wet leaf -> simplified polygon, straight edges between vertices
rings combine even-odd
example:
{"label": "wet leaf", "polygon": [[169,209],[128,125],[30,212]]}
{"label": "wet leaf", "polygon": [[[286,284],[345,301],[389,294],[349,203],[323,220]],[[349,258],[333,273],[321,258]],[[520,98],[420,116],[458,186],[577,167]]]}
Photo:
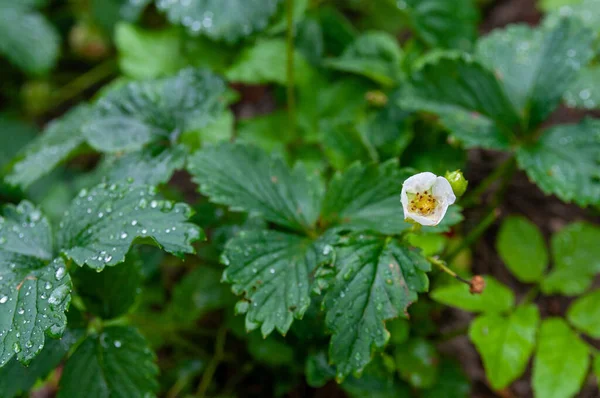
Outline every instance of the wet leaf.
{"label": "wet leaf", "polygon": [[243,211],[260,214],[266,219],[282,226],[299,230],[311,229],[317,220],[322,194],[322,188],[315,177],[309,177],[303,167],[299,166],[291,169],[277,156],[271,156],[256,147],[228,143],[216,146],[206,147],[192,156],[189,162],[188,168],[202,193],[210,197],[213,202],[226,205],[235,211]]}
{"label": "wet leaf", "polygon": [[332,334],[329,352],[331,362],[337,366],[336,377],[340,382],[351,373],[359,374],[371,360],[374,350],[381,350],[389,340],[390,335],[384,326],[385,321],[401,316],[405,316],[406,308],[417,299],[417,293],[426,291],[429,284],[426,273],[430,268],[430,264],[416,252],[390,239],[354,233],[340,239],[339,243],[335,245],[335,259],[334,268],[321,273],[321,277],[327,275],[329,279],[323,305],[326,312],[326,325]]}
{"label": "wet leaf", "polygon": [[93,398],[104,398],[108,397],[123,398],[142,398],[150,396],[155,396],[159,386],[156,377],[159,371],[155,363],[155,356],[148,346],[146,341],[135,328],[119,326],[106,327],[101,334],[88,336],[77,348],[66,363],[60,382],[58,398],[67,398],[80,396],[84,384],[86,397]]}
{"label": "wet leaf", "polygon": [[191,210],[186,204],[167,201],[157,198],[155,190],[147,186],[138,186],[122,183],[110,185],[103,183],[89,190],[82,190],[71,204],[61,224],[58,234],[58,240],[63,253],[81,267],[85,264],[97,270],[101,270],[106,266],[112,266],[123,262],[130,247],[137,238],[151,239],[167,252],[180,256],[194,251],[191,243],[204,237],[199,227],[186,221],[191,215]]}
{"label": "wet leaf", "polygon": [[232,284],[232,291],[237,295],[243,295],[242,299],[236,306],[237,313],[246,313],[246,330],[253,330],[259,327],[264,337],[276,329],[285,336],[294,318],[300,319],[309,307],[312,278],[311,274],[318,265],[326,261],[332,250],[330,246],[323,246],[306,238],[282,232],[264,230],[264,231],[244,231],[227,243],[222,259],[227,267],[223,275],[223,280]]}
{"label": "wet leaf", "polygon": [[160,79],[129,83],[124,86],[110,91],[98,101],[88,122],[83,127],[83,133],[89,144],[100,152],[136,151],[153,141],[167,141],[174,140],[182,133],[204,127],[215,119],[223,110],[224,102],[225,84],[219,77],[205,70],[184,69],[175,76]]}
{"label": "wet leaf", "polygon": [[25,201],[17,206],[9,205],[5,206],[0,221],[0,366],[4,365],[15,355],[20,362],[26,364],[43,349],[47,334],[57,337],[62,334],[66,326],[66,312],[70,302],[71,280],[66,271],[66,266],[63,260],[59,258],[52,261],[53,250],[51,230],[47,219],[30,203]]}
{"label": "wet leaf", "polygon": [[409,382],[413,387],[420,388],[427,388],[432,387],[437,380],[439,371],[438,367],[439,363],[439,356],[434,345],[423,338],[415,338],[395,348],[395,354],[396,366],[402,378]]}
{"label": "wet leaf", "polygon": [[282,0],[192,0],[188,1],[156,0],[157,8],[165,13],[171,23],[183,25],[192,35],[204,35],[214,39],[229,42],[235,42],[257,32],[264,30],[267,26],[270,19],[276,12]]}
{"label": "wet leaf", "polygon": [[537,143],[517,149],[517,158],[519,166],[526,171],[528,177],[532,180],[547,194],[554,194],[562,200],[568,202],[573,202],[581,206],[594,205],[600,204],[600,121],[592,119],[585,119],[578,124],[560,125],[546,130]]}
{"label": "wet leaf", "polygon": [[596,109],[600,107],[600,90],[596,82],[600,81],[600,66],[594,65],[582,69],[575,80],[566,91],[563,97],[564,100],[568,106],[585,109]]}

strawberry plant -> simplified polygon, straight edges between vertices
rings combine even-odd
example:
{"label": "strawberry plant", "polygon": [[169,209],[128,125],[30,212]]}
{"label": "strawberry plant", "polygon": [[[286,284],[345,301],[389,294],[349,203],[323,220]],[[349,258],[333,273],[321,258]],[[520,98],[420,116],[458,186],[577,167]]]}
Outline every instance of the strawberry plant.
{"label": "strawberry plant", "polygon": [[280,397],[284,396],[423,397],[511,396],[550,398],[598,396],[600,319],[597,280],[600,269],[600,191],[599,0],[539,0],[533,19],[517,18],[499,24],[501,10],[528,8],[527,2],[419,0],[97,0],[0,2],[0,64],[4,78],[0,127],[0,396],[115,397]]}

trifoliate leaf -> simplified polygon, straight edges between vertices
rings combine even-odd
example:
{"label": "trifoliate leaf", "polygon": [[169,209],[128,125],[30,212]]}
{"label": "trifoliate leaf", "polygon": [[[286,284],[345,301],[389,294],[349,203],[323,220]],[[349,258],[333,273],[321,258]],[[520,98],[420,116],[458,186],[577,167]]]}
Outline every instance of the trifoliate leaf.
{"label": "trifoliate leaf", "polygon": [[157,9],[166,13],[167,17],[171,23],[183,25],[193,35],[204,35],[216,40],[222,40],[228,42],[235,42],[252,34],[265,29],[270,19],[276,12],[282,0],[194,0],[186,1],[164,0],[156,0]]}
{"label": "trifoliate leaf", "polygon": [[84,141],[81,131],[81,127],[87,120],[91,112],[90,107],[86,105],[80,105],[69,112],[61,118],[50,123],[41,136],[29,144],[17,158],[17,162],[13,167],[11,173],[6,177],[6,181],[11,184],[26,187],[50,172],[59,164],[70,157]]}
{"label": "trifoliate leaf", "polygon": [[142,398],[155,395],[159,387],[156,377],[159,371],[155,363],[155,356],[150,349],[147,342],[136,329],[129,327],[114,326],[105,328],[101,334],[87,337],[66,362],[60,382],[58,397],[63,398],[77,397],[82,395],[82,388],[85,388],[85,396],[91,398]]}
{"label": "trifoliate leaf", "polygon": [[337,366],[337,378],[339,382],[352,373],[359,374],[372,359],[373,349],[382,349],[390,338],[383,322],[405,314],[408,306],[417,299],[417,293],[427,291],[429,282],[425,272],[430,271],[430,263],[416,252],[390,238],[384,238],[354,233],[340,239],[335,248],[335,261],[333,270],[325,270],[321,274],[333,272],[323,303],[326,313],[326,324],[332,335],[329,352],[331,362]]}
{"label": "trifoliate leaf", "polygon": [[181,53],[180,42],[180,32],[174,29],[155,31],[145,30],[124,22],[118,24],[115,28],[115,43],[119,56],[119,67],[125,75],[134,79],[148,79],[173,74],[186,65]]}
{"label": "trifoliate leaf", "polygon": [[565,20],[552,29],[533,29],[524,25],[513,25],[504,30],[497,30],[478,42],[477,56],[490,70],[494,70],[499,81],[503,85],[505,93],[530,129],[542,122],[559,104],[564,93],[574,81],[581,67],[586,65],[593,56],[592,43],[593,38],[591,32],[572,20]]}
{"label": "trifoliate leaf", "polygon": [[122,183],[109,185],[102,183],[89,190],[83,189],[72,203],[61,223],[58,233],[59,243],[63,253],[81,266],[85,264],[97,270],[123,262],[130,247],[136,238],[150,238],[166,251],[176,255],[194,252],[191,243],[203,237],[203,232],[195,225],[187,222],[192,210],[183,203],[174,204],[169,201],[161,200],[156,197],[155,190],[146,186],[138,186]]}
{"label": "trifoliate leaf", "polygon": [[173,289],[173,297],[168,310],[175,320],[184,323],[192,323],[208,312],[225,307],[227,305],[233,303],[233,296],[228,290],[227,285],[221,283],[221,272],[205,266],[202,266],[195,269],[184,277]]}
{"label": "trifoliate leaf", "polygon": [[171,77],[140,82],[134,82],[108,92],[95,106],[92,116],[83,128],[83,133],[90,145],[101,152],[137,151],[152,141],[165,141],[174,140],[182,133],[204,127],[223,111],[225,84],[221,79],[208,71],[192,69],[186,69]]}
{"label": "trifoliate leaf", "polygon": [[131,253],[120,267],[110,267],[99,273],[95,270],[86,267],[78,269],[72,274],[75,289],[85,305],[86,310],[104,319],[113,319],[125,314],[134,304],[139,294],[143,278],[141,272],[141,260],[135,253]]}
{"label": "trifoliate leaf", "polygon": [[507,149],[512,133],[512,127],[518,123],[519,119],[513,107],[493,73],[486,69],[482,65],[466,56],[447,53],[432,58],[413,74],[411,81],[412,85],[407,94],[400,96],[399,101],[404,109],[425,111],[435,113],[440,117],[440,121],[453,135],[467,146],[476,146],[493,149]]}
{"label": "trifoliate leaf", "polygon": [[535,396],[547,398],[564,398],[574,396],[581,388],[587,374],[590,362],[589,358],[590,350],[586,343],[581,340],[569,327],[564,320],[557,318],[544,319],[541,325],[533,368],[532,385]]}
{"label": "trifoliate leaf", "polygon": [[577,222],[569,225],[553,235],[551,242],[552,255],[554,260],[554,269],[544,280],[541,286],[545,294],[560,293],[567,295],[576,295],[582,293],[591,285],[594,275],[600,272],[600,248],[597,243],[600,239],[600,228],[592,224]]}
{"label": "trifoliate leaf", "polygon": [[455,48],[465,50],[470,50],[477,33],[477,24],[479,17],[475,2],[471,0],[457,0],[453,1],[441,0],[401,0],[397,6],[407,14],[414,34],[430,46],[434,47]]}
{"label": "trifoliate leaf", "polygon": [[597,109],[600,105],[600,89],[597,84],[600,79],[600,66],[594,65],[582,69],[575,80],[565,92],[563,98],[568,107],[574,107],[584,109]]}
{"label": "trifoliate leaf", "polygon": [[534,181],[546,194],[554,194],[564,201],[573,202],[581,206],[594,205],[600,204],[600,120],[585,119],[578,124],[556,126],[544,132],[537,143],[517,149],[517,159],[520,167],[525,170],[529,178]]}
{"label": "trifoliate leaf", "polygon": [[331,253],[331,248],[323,247],[307,238],[285,233],[265,230],[259,231],[242,232],[227,243],[222,259],[227,267],[222,278],[233,285],[232,290],[235,294],[244,296],[236,306],[237,313],[246,313],[246,329],[253,330],[260,326],[262,334],[266,336],[276,329],[282,334],[286,334],[294,318],[300,319],[309,307],[311,287],[311,275],[315,268]]}
{"label": "trifoliate leaf", "polygon": [[[227,71],[226,76],[229,81],[251,84],[257,84],[276,83],[282,85],[287,85],[287,45],[285,40],[281,39],[263,39],[256,42],[253,46],[245,48]],[[296,82],[302,86],[309,82],[313,72],[311,66],[300,52],[295,51],[294,56],[294,77]]]}
{"label": "trifoliate leaf", "polygon": [[340,224],[345,227],[357,230],[370,230],[380,232],[384,234],[397,234],[411,227],[404,220],[404,215],[400,201],[400,193],[403,181],[412,174],[398,169],[398,161],[392,160],[380,165],[373,165],[365,166],[357,163],[342,173],[337,173],[330,182],[327,192],[323,201],[322,214],[323,221],[329,224]]}
{"label": "trifoliate leaf", "polygon": [[165,183],[169,181],[175,171],[184,167],[187,153],[184,148],[178,146],[170,148],[145,148],[140,151],[119,155],[109,156],[95,172],[101,176],[108,182],[130,182],[135,185],[146,185],[153,186]]}
{"label": "trifoliate leaf", "polygon": [[485,314],[478,317],[471,323],[469,330],[469,337],[476,347],[482,358],[488,380],[494,390],[500,390],[506,387],[523,374],[527,366],[530,357],[533,352],[540,317],[537,307],[533,305],[526,305],[518,308],[507,318],[497,314]]}
{"label": "trifoliate leaf", "polygon": [[26,364],[43,349],[46,333],[55,337],[62,335],[66,325],[65,312],[68,308],[70,301],[71,281],[66,272],[65,262],[59,258],[52,261],[52,238],[50,226],[47,219],[30,203],[25,201],[17,206],[7,205],[0,219],[0,367],[15,355],[19,361]]}
{"label": "trifoliate leaf", "polygon": [[496,245],[498,253],[508,268],[520,281],[528,283],[540,281],[548,264],[548,254],[543,236],[537,226],[524,217],[518,216],[510,216],[505,219],[501,227],[497,237]]}
{"label": "trifoliate leaf", "polygon": [[5,56],[18,67],[29,73],[38,75],[47,73],[56,63],[60,48],[60,36],[56,30],[43,15],[31,9],[27,3],[11,1],[1,1],[0,6],[0,53]]}
{"label": "trifoliate leaf", "polygon": [[486,275],[484,277],[486,284],[484,291],[480,294],[470,294],[469,287],[459,283],[454,283],[434,289],[430,295],[432,299],[440,303],[462,309],[466,311],[489,313],[501,313],[506,312],[513,308],[515,303],[515,297],[513,292],[507,287],[492,277]]}
{"label": "trifoliate leaf", "polygon": [[0,369],[0,389],[4,398],[12,398],[28,392],[38,380],[43,379],[58,366],[60,362],[67,353],[71,347],[77,340],[79,333],[67,330],[61,339],[51,339],[47,341],[43,349],[36,358],[35,357],[27,367],[23,365],[13,358],[10,362]]}
{"label": "trifoliate leaf", "polygon": [[567,318],[572,325],[589,336],[596,339],[600,338],[600,289],[579,298],[572,304],[567,313]]}
{"label": "trifoliate leaf", "polygon": [[395,347],[395,353],[396,367],[401,377],[408,382],[415,388],[428,388],[433,386],[437,379],[438,375],[439,355],[434,345],[423,338],[415,338],[403,344]]}
{"label": "trifoliate leaf", "polygon": [[188,163],[188,168],[202,193],[210,197],[213,202],[226,205],[234,210],[260,214],[266,219],[282,226],[300,230],[312,229],[317,219],[320,208],[322,189],[316,178],[309,178],[303,167],[297,166],[292,170],[278,157],[271,157],[258,148],[236,144],[222,144],[218,146],[206,147],[192,156]]}
{"label": "trifoliate leaf", "polygon": [[364,76],[386,86],[393,86],[398,82],[400,75],[402,58],[403,54],[396,39],[392,36],[384,32],[373,31],[365,33],[348,46],[340,57],[326,60],[325,66],[341,71],[353,73]]}

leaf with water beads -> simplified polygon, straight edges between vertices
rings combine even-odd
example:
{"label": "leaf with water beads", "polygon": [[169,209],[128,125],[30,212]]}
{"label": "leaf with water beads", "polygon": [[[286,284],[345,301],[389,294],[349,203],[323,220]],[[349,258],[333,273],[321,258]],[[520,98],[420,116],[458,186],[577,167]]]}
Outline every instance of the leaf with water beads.
{"label": "leaf with water beads", "polygon": [[359,374],[371,360],[373,351],[384,347],[389,338],[389,333],[385,328],[384,321],[404,315],[408,306],[417,299],[417,293],[427,291],[429,284],[426,273],[431,267],[428,261],[417,252],[389,238],[354,233],[341,238],[335,246],[335,262],[332,271],[324,267],[319,273],[319,277],[325,277],[325,283],[328,287],[323,304],[326,314],[326,326],[333,333],[329,350],[330,362],[337,366],[337,379],[341,381],[350,373]]}
{"label": "leaf with water beads", "polygon": [[193,35],[201,34],[217,40],[223,40],[231,43],[248,36],[255,32],[265,29],[270,19],[276,12],[281,0],[156,0],[156,5],[159,10],[165,12],[170,22],[174,24],[182,24]]}
{"label": "leaf with water beads", "polygon": [[181,256],[185,253],[194,253],[192,242],[204,238],[202,230],[194,224],[187,222],[192,212],[187,205],[159,199],[153,187],[134,185],[126,183],[107,184],[103,183],[89,190],[82,190],[71,204],[62,221],[58,233],[59,246],[64,254],[81,266],[85,264],[97,270],[123,262],[132,243],[138,238],[148,238],[153,240],[164,250],[175,255]]}
{"label": "leaf with water beads", "polygon": [[545,131],[537,143],[519,148],[516,153],[519,166],[526,171],[528,177],[532,180],[547,194],[554,194],[565,202],[574,202],[580,206],[595,205],[600,204],[600,120],[585,119],[578,124],[560,125]]}
{"label": "leaf with water beads", "polygon": [[564,95],[563,98],[567,106],[585,109],[596,109],[600,108],[600,88],[597,82],[600,81],[600,65],[593,65],[582,69],[577,78],[567,90]]}
{"label": "leaf with water beads", "polygon": [[223,280],[232,284],[232,289],[235,294],[244,296],[236,306],[237,313],[246,313],[246,329],[251,330],[261,327],[262,334],[266,336],[276,329],[282,334],[286,334],[294,318],[301,319],[310,305],[311,275],[318,265],[328,261],[333,249],[323,240],[315,242],[310,239],[296,235],[276,231],[264,230],[242,232],[236,237],[230,240],[226,246],[222,259],[227,267],[223,275]]}
{"label": "leaf with water beads", "polygon": [[66,325],[65,313],[70,303],[71,282],[62,259],[52,260],[52,240],[50,227],[46,218],[30,202],[23,202],[17,206],[9,205],[4,208],[3,215],[0,219],[0,366],[2,366],[15,354],[20,362],[27,363],[40,352],[44,345],[46,332],[54,337],[61,335]]}
{"label": "leaf with water beads", "polygon": [[[138,398],[155,397],[159,386],[156,377],[158,373],[158,368],[155,363],[156,359],[147,342],[134,327],[113,326],[104,328],[101,334],[88,336],[77,348],[67,361],[60,382],[58,398],[69,398],[83,396],[90,398]],[[84,385],[86,393],[81,393]]]}
{"label": "leaf with water beads", "polygon": [[180,134],[202,128],[212,121],[223,111],[225,84],[221,78],[205,70],[189,68],[180,71],[177,75],[165,78],[131,83],[111,91],[99,100],[90,119],[83,127],[83,134],[91,146],[101,152],[135,151],[154,141],[174,141]]}

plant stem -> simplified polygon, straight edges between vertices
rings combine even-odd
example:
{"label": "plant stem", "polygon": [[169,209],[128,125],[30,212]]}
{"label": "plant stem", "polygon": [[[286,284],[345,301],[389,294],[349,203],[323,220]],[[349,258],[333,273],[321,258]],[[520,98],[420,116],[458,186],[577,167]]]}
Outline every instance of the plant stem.
{"label": "plant stem", "polygon": [[52,105],[54,109],[66,102],[72,99],[84,91],[106,79],[112,75],[117,71],[115,59],[109,59],[71,81],[61,88],[54,96]]}
{"label": "plant stem", "polygon": [[296,108],[295,98],[294,61],[294,53],[295,49],[294,38],[294,23],[293,18],[294,0],[287,0],[286,3],[287,29],[287,99],[289,131],[292,137],[295,137],[296,123]]}
{"label": "plant stem", "polygon": [[215,352],[213,357],[207,367],[203,375],[200,383],[197,390],[196,396],[199,398],[204,398],[209,387],[215,372],[219,364],[222,360],[224,356],[224,348],[226,339],[227,329],[224,324],[218,331],[215,343]]}
{"label": "plant stem", "polygon": [[459,281],[464,283],[470,286],[471,285],[470,281],[467,280],[463,278],[458,275],[452,270],[447,266],[446,262],[442,260],[437,257],[429,257],[428,260],[433,264],[440,268],[441,270]]}
{"label": "plant stem", "polygon": [[489,175],[475,188],[468,193],[460,202],[462,207],[470,207],[476,204],[480,201],[480,197],[483,193],[487,191],[490,186],[500,178],[508,174],[512,174],[512,171],[514,171],[514,165],[515,159],[512,155],[507,159],[497,168]]}
{"label": "plant stem", "polygon": [[470,231],[457,247],[450,251],[444,256],[447,262],[451,263],[460,252],[466,248],[472,245],[493,223],[499,216],[500,213],[498,209],[494,208],[486,215],[472,231]]}

